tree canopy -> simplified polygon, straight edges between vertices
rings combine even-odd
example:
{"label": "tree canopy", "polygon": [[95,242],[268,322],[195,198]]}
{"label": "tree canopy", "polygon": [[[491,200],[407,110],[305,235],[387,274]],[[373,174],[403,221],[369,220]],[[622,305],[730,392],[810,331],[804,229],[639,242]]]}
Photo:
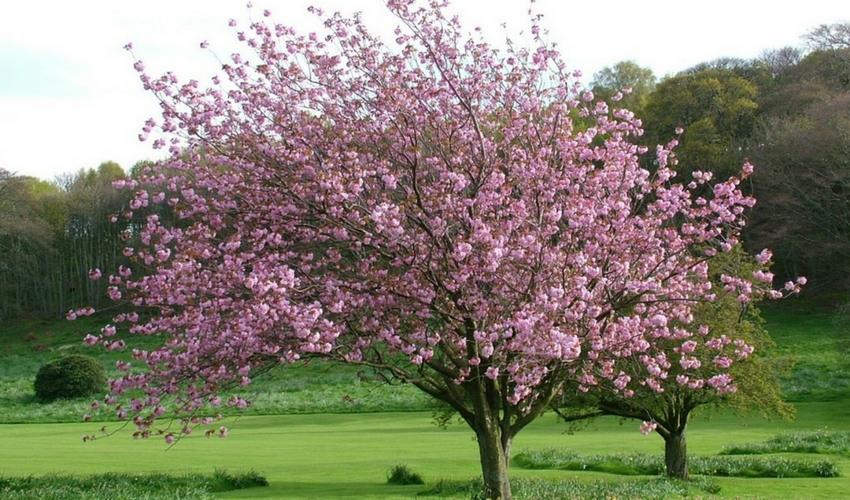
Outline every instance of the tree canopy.
{"label": "tree canopy", "polygon": [[[645,433],[655,431],[664,439],[667,476],[688,479],[686,431],[692,414],[697,408],[720,409],[731,408],[740,413],[756,412],[766,417],[775,416],[790,418],[794,409],[782,400],[780,382],[788,363],[765,353],[773,345],[754,303],[739,300],[737,290],[726,286],[724,275],[746,274],[770,280],[773,276],[762,262],[767,262],[767,255],[749,256],[739,247],[720,255],[710,262],[710,276],[717,294],[713,301],[703,303],[694,308],[694,321],[690,324],[681,324],[681,328],[696,329],[684,345],[676,339],[658,340],[656,347],[667,377],[659,377],[660,388],[645,383],[627,387],[621,380],[607,381],[588,387],[575,387],[554,404],[557,412],[565,421],[572,422],[604,415],[610,415],[642,421],[641,430]],[[623,374],[633,374],[639,363],[624,356],[617,363]],[[731,376],[736,384],[718,391],[713,388],[713,377]],[[728,367],[728,374],[716,375],[719,367]]]}

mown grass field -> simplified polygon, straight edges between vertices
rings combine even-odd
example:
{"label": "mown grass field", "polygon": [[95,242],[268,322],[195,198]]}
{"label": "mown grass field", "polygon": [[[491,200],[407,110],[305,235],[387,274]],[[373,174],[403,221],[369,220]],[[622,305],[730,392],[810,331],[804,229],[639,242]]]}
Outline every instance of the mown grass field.
{"label": "mown grass field", "polygon": [[[408,499],[444,480],[465,481],[480,475],[477,451],[471,432],[461,423],[442,429],[433,425],[428,401],[409,388],[377,384],[373,375],[352,368],[317,365],[295,368],[257,386],[254,395],[256,403],[247,416],[231,416],[223,423],[231,429],[227,439],[205,438],[197,432],[170,448],[160,439],[134,441],[127,430],[87,443],[81,439],[84,434],[99,434],[102,426],[113,432],[120,424],[105,413],[98,416],[100,422],[80,422],[80,415],[88,410],[88,400],[42,404],[32,397],[32,379],[41,363],[67,352],[94,353],[107,364],[114,364],[115,354],[104,354],[80,345],[79,339],[100,323],[93,322],[44,324],[33,322],[0,327],[0,478],[59,473],[82,475],[109,472],[146,473],[153,472],[213,474],[217,470],[239,472],[252,470],[269,479],[270,486],[215,494],[215,498],[321,498]],[[789,397],[797,402],[797,418],[794,422],[768,421],[755,417],[742,419],[733,415],[694,416],[689,433],[690,455],[714,456],[727,445],[761,442],[783,431],[829,429],[850,431],[850,397],[847,353],[842,331],[833,321],[834,306],[791,301],[764,312],[780,352],[799,361],[794,374],[786,381]],[[664,443],[657,435],[643,436],[637,430],[637,422],[600,419],[572,435],[552,416],[545,416],[520,434],[514,444],[514,454],[526,449],[566,448],[585,455],[641,452],[661,455]],[[850,491],[850,459],[847,454],[823,455],[781,452],[782,457],[835,460],[842,477],[793,479],[713,478],[720,493],[690,492],[687,498],[845,499]],[[603,481],[612,484],[646,479],[589,471],[531,470],[513,467],[512,477],[588,483]],[[425,478],[426,486],[387,486],[388,469],[403,463]]]}
{"label": "mown grass field", "polygon": [[[191,437],[168,449],[163,440],[132,441],[128,432],[84,443],[80,436],[93,431],[91,423],[61,424],[21,424],[0,426],[1,457],[0,473],[13,476],[59,472],[85,475],[107,471],[139,473],[163,471],[173,473],[255,470],[269,480],[270,486],[220,494],[220,498],[340,498],[409,499],[424,487],[386,485],[387,471],[396,464],[405,464],[422,475],[429,486],[441,479],[465,480],[479,475],[477,450],[470,431],[458,424],[443,430],[432,425],[429,412],[398,413],[289,415],[238,418],[227,422],[232,434],[226,439]],[[801,403],[797,421],[790,423],[753,420],[745,424],[733,416],[718,416],[709,420],[695,419],[690,434],[690,452],[695,455],[717,455],[726,444],[762,441],[782,430],[838,427],[850,430],[843,403]],[[643,452],[661,454],[662,440],[656,436],[641,436],[633,422],[622,425],[614,419],[603,419],[573,435],[564,434],[565,426],[550,417],[544,417],[518,436],[513,450],[564,447],[586,454]],[[843,476],[836,478],[792,479],[760,479],[718,478],[714,481],[723,488],[717,498],[842,498],[850,488],[850,459],[832,455]],[[600,473],[547,470],[525,470],[513,467],[512,476],[581,481],[629,481],[635,478]],[[786,456],[824,458],[806,454],[782,454]]]}

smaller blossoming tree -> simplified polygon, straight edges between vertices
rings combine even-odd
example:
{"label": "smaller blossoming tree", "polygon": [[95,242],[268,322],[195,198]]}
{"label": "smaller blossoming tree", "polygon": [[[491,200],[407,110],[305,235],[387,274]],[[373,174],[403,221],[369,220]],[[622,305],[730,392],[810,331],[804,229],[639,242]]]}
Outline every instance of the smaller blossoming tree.
{"label": "smaller blossoming tree", "polygon": [[[773,276],[768,270],[769,251],[752,258],[738,246],[730,251],[712,258],[709,275],[716,286],[715,298],[694,308],[694,322],[672,325],[677,334],[670,338],[658,340],[651,351],[619,358],[612,368],[619,373],[617,377],[595,377],[588,372],[555,403],[554,409],[564,421],[575,422],[605,415],[641,420],[641,433],[657,432],[665,441],[665,463],[667,476],[688,479],[686,431],[692,412],[700,407],[719,409],[730,408],[740,413],[755,411],[766,417],[792,418],[793,407],[782,400],[779,378],[788,366],[788,361],[771,357],[766,352],[773,345],[768,333],[763,328],[755,303],[764,297],[777,298],[784,292],[797,292],[806,279],[802,278],[796,283],[788,283],[782,293],[769,289]],[[744,283],[731,276],[752,276],[752,280]],[[647,362],[646,357],[652,357],[655,362]],[[637,377],[638,384],[630,383]]]}

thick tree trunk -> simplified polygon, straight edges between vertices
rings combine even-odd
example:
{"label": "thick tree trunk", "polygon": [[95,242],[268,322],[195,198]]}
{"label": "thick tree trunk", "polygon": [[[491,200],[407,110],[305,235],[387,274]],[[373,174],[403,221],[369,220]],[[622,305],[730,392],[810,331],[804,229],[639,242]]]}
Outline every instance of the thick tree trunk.
{"label": "thick tree trunk", "polygon": [[478,443],[484,483],[487,498],[493,500],[510,500],[512,496],[508,475],[508,467],[511,437],[502,436],[498,424],[494,422],[488,422],[478,426],[475,430]]}
{"label": "thick tree trunk", "polygon": [[685,435],[686,427],[680,430],[672,433],[664,437],[665,443],[665,454],[666,472],[668,477],[682,479],[688,479],[687,454],[686,433]]}

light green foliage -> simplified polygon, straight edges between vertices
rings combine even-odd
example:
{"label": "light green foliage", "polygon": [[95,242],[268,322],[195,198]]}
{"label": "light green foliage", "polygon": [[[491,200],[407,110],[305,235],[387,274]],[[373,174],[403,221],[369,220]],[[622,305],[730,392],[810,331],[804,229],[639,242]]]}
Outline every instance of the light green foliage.
{"label": "light green foliage", "polygon": [[705,69],[696,73],[679,74],[662,80],[648,97],[644,111],[641,115],[646,131],[644,143],[650,147],[666,143],[679,126],[684,129],[676,151],[678,162],[677,169],[686,183],[689,179],[692,171],[713,172],[719,179],[725,179],[737,172],[743,162],[743,155],[738,146],[740,142],[750,136],[756,123],[756,117],[758,89],[750,82],[730,70],[716,69]]}
{"label": "light green foliage", "polygon": [[[775,344],[765,327],[756,304],[741,305],[733,293],[719,292],[716,302],[703,304],[699,307],[695,316],[695,324],[710,325],[713,336],[725,335],[730,338],[742,340],[755,349],[749,357],[733,363],[730,370],[737,387],[737,392],[722,396],[708,392],[702,404],[709,404],[716,408],[730,407],[739,414],[754,412],[766,418],[776,416],[785,419],[792,419],[795,408],[783,400],[781,378],[789,374],[793,364],[791,359],[778,355],[774,352]],[[751,276],[763,267],[753,258],[745,253],[740,246],[723,255],[711,263],[710,271],[718,289],[721,275],[739,272],[741,276]]]}
{"label": "light green foliage", "polygon": [[633,61],[622,61],[617,63],[612,67],[606,67],[594,75],[590,86],[597,97],[607,100],[615,94],[627,88],[631,89],[631,93],[624,93],[622,99],[613,106],[629,109],[640,116],[647,99],[656,87],[656,78],[651,69],[642,67]]}

